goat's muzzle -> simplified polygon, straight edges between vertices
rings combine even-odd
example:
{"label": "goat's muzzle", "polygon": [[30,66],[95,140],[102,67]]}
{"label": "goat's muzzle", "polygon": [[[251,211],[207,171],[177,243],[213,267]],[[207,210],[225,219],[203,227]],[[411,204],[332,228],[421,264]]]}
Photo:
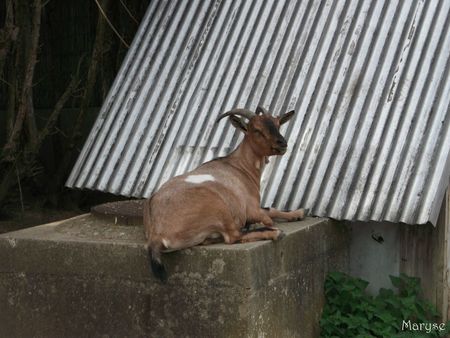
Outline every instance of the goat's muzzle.
{"label": "goat's muzzle", "polygon": [[288,147],[286,140],[283,138],[281,138],[276,141],[276,145],[274,146],[272,146],[272,150],[278,155],[283,155],[287,150],[287,145]]}
{"label": "goat's muzzle", "polygon": [[272,147],[273,152],[274,150],[275,155],[282,155],[286,153],[287,149],[287,147]]}

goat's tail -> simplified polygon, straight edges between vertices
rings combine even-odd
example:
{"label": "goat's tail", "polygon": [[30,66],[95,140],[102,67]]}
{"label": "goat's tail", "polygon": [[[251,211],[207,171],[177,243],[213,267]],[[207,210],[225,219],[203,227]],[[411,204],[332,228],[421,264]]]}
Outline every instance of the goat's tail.
{"label": "goat's tail", "polygon": [[152,226],[151,223],[151,201],[152,197],[144,202],[143,209],[143,221],[146,235],[148,242],[147,248],[150,266],[154,276],[161,280],[164,284],[167,280],[167,273],[165,268],[161,260],[161,254],[162,244],[156,241],[151,239]]}
{"label": "goat's tail", "polygon": [[148,247],[148,252],[151,269],[155,277],[161,280],[161,282],[166,283],[167,279],[167,273],[165,268],[161,260],[161,253],[160,248],[157,247],[150,244]]}

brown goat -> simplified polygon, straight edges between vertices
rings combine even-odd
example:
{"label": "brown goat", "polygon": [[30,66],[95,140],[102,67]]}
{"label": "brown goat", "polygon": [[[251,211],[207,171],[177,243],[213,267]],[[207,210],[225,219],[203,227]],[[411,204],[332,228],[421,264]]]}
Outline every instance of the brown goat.
{"label": "brown goat", "polygon": [[[288,121],[293,115],[293,110],[279,117],[273,117],[259,106],[256,113],[243,109],[235,109],[220,115],[217,121],[229,115],[232,125],[245,133],[242,143],[228,156],[212,160],[190,172],[173,178],[166,182],[144,205],[144,221],[151,267],[155,276],[164,282],[167,277],[165,269],[161,261],[161,252],[175,251],[207,242],[213,238],[222,238],[227,243],[246,242],[270,239],[277,240],[283,235],[282,231],[273,226],[273,217],[290,221],[304,218],[304,209],[286,212],[270,208],[266,209],[260,207],[260,178],[268,156],[285,154],[287,147],[287,142],[279,132],[280,125]],[[266,227],[255,231],[242,231],[245,226],[253,223],[261,223]],[[249,119],[247,124],[239,116]]]}

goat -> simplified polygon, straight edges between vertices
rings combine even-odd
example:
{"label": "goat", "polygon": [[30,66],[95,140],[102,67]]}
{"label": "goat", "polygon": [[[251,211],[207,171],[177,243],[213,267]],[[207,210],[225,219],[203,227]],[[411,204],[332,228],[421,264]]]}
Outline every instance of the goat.
{"label": "goat", "polygon": [[[271,208],[260,208],[260,178],[268,156],[283,155],[287,149],[287,142],[279,132],[279,127],[293,117],[294,110],[279,117],[273,117],[265,109],[258,107],[255,113],[245,109],[234,109],[219,116],[216,122],[227,116],[234,127],[244,132],[244,139],[238,147],[227,156],[207,162],[192,171],[172,178],[165,183],[144,203],[144,223],[147,240],[147,246],[153,274],[163,282],[167,280],[167,273],[161,259],[161,253],[179,250],[207,242],[214,238],[223,238],[224,243],[246,242],[271,239],[276,240],[282,237],[283,233],[280,229],[273,227],[273,219],[278,218],[290,221],[304,218],[305,211],[301,209],[294,211],[281,211]],[[261,223],[266,227],[253,231],[242,231],[245,226],[254,223]],[[241,117],[248,119],[247,124]]]}

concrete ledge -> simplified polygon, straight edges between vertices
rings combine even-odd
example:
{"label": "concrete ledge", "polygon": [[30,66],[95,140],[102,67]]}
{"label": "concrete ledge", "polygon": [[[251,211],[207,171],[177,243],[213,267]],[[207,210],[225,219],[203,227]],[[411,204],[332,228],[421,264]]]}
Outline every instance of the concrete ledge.
{"label": "concrete ledge", "polygon": [[346,229],[326,219],[310,219],[300,222],[279,224],[287,236],[277,243],[268,241],[231,245],[219,244],[199,247],[163,255],[169,276],[168,285],[162,285],[150,275],[145,248],[142,227],[115,225],[87,214],[64,221],[0,235],[0,296],[3,304],[0,308],[0,336],[19,337],[125,336],[130,337],[313,337],[319,336],[318,323],[323,303],[323,281],[328,270],[348,271],[348,235]]}

